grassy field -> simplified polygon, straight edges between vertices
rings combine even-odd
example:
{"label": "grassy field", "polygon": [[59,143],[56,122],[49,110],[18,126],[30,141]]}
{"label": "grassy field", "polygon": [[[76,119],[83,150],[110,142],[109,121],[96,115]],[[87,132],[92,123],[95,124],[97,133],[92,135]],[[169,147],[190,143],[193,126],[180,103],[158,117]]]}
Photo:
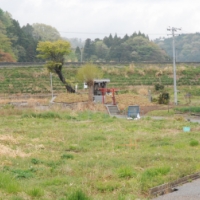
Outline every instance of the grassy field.
{"label": "grassy field", "polygon": [[[162,120],[153,120],[150,116],[139,120],[130,120],[113,118],[102,112],[94,112],[90,111],[78,112],[66,109],[65,110],[54,107],[49,111],[41,112],[30,109],[17,109],[7,105],[0,109],[0,159],[1,163],[0,178],[0,199],[5,200],[30,200],[34,199],[49,200],[84,200],[88,199],[101,200],[123,200],[146,199],[150,198],[148,192],[150,188],[164,183],[172,181],[195,172],[200,171],[200,131],[199,124],[195,123],[187,122],[180,117],[175,116],[173,112],[170,113],[170,117]],[[191,132],[183,132],[184,126],[190,126]]]}

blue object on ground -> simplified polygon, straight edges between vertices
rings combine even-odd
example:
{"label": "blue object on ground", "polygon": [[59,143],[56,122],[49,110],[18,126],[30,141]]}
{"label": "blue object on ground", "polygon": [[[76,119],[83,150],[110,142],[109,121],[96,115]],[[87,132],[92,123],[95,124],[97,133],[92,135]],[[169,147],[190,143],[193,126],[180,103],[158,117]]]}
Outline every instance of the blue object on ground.
{"label": "blue object on ground", "polygon": [[130,106],[128,107],[128,111],[127,116],[134,119],[135,118],[137,118],[139,116],[140,110],[138,105],[133,105],[135,106]]}
{"label": "blue object on ground", "polygon": [[190,132],[190,127],[183,127],[183,131],[186,132]]}

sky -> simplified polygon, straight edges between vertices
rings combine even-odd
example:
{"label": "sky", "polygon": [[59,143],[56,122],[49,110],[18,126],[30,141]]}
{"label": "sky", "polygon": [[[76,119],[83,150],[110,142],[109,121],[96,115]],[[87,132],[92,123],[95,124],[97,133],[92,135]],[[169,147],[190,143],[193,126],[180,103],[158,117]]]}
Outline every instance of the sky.
{"label": "sky", "polygon": [[34,23],[42,23],[56,28],[60,32],[61,36],[69,38],[80,38],[84,40],[88,38],[94,39],[99,38],[101,39],[110,34],[122,37],[126,34],[130,35],[139,31],[149,36],[151,40],[161,37],[169,37],[170,32],[166,30],[169,27],[183,28],[177,33],[193,33],[200,32],[200,0],[119,0],[0,0],[0,8],[5,11],[7,11],[11,14],[13,18],[19,22],[21,26],[25,25],[28,23],[32,25]]}

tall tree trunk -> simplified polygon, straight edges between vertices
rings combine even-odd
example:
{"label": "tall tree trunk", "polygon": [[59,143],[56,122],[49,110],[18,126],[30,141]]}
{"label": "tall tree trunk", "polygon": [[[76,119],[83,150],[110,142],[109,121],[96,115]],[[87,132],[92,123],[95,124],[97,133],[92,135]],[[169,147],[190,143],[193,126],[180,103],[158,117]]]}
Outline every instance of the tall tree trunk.
{"label": "tall tree trunk", "polygon": [[66,82],[64,77],[60,69],[55,69],[55,71],[61,81],[65,86],[68,92],[73,93],[75,93],[75,91],[72,87],[71,85]]}
{"label": "tall tree trunk", "polygon": [[89,98],[89,102],[93,102],[93,85],[88,85],[89,93],[88,92]]}

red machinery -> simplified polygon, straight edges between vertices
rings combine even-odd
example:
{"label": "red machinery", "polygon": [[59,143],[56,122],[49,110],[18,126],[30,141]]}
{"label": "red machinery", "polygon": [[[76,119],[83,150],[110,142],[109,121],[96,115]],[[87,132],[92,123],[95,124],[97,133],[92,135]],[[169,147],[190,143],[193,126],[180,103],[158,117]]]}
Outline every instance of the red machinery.
{"label": "red machinery", "polygon": [[115,96],[115,92],[119,90],[115,88],[100,88],[97,90],[100,90],[102,94],[102,102],[104,105],[104,97],[107,91],[108,92],[112,92],[112,95],[113,105],[116,105]]}

